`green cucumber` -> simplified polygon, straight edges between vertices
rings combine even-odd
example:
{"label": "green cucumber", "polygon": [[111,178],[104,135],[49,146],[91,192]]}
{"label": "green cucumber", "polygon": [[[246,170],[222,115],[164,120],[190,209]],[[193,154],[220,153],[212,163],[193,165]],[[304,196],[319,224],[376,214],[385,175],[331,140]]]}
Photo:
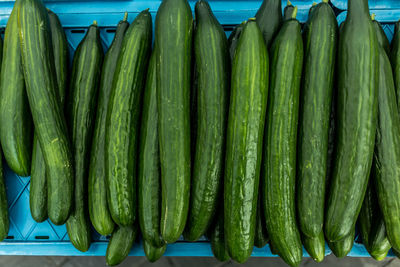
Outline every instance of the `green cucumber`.
{"label": "green cucumber", "polygon": [[346,256],[350,252],[352,248],[354,243],[355,233],[355,229],[354,229],[352,230],[351,230],[350,234],[344,238],[340,240],[335,242],[327,241],[329,247],[333,253],[337,258],[342,258]]}
{"label": "green cucumber", "polygon": [[392,65],[394,80],[395,84],[397,101],[397,105],[400,106],[400,20],[396,22],[395,26],[394,35],[391,44],[390,55],[391,67]]}
{"label": "green cucumber", "polygon": [[230,259],[227,249],[224,231],[224,219],[223,204],[221,205],[220,203],[219,207],[220,207],[217,213],[215,223],[209,228],[208,233],[209,238],[211,245],[211,247],[214,257],[218,260],[222,262],[226,261]]}
{"label": "green cucumber", "polygon": [[313,2],[312,5],[309,10],[308,16],[309,18],[317,5],[317,3],[315,2]]}
{"label": "green cucumber", "polygon": [[28,100],[25,89],[25,84],[21,56],[21,49],[19,44],[18,29],[18,22],[17,13],[20,6],[20,1],[16,1],[7,24],[5,32],[0,81],[0,139],[5,159],[10,169],[20,176],[30,176],[30,170],[32,147],[32,118],[30,112]]}
{"label": "green cucumber", "polygon": [[143,239],[154,247],[162,247],[165,243],[161,236],[160,230],[161,192],[161,183],[158,138],[158,115],[157,106],[156,75],[156,53],[154,49],[148,66],[146,86],[144,94],[140,136],[139,157],[138,196],[138,210],[139,222]]}
{"label": "green cucumber", "polygon": [[48,215],[52,222],[57,225],[63,224],[68,218],[72,207],[73,199],[74,177],[74,169],[71,145],[68,136],[67,126],[60,100],[55,69],[54,57],[51,42],[51,35],[47,10],[41,0],[20,0],[20,7],[18,10],[18,25],[24,74],[28,98],[35,128],[46,165],[48,194]]}
{"label": "green cucumber", "polygon": [[242,24],[237,25],[230,35],[228,39],[229,51],[229,53],[231,61],[233,61],[234,56],[239,38],[240,38],[240,36],[245,24],[245,22],[240,23]]}
{"label": "green cucumber", "polygon": [[114,231],[110,239],[107,247],[106,256],[106,264],[109,266],[114,266],[120,264],[128,255],[138,234],[138,225],[122,227],[115,227]]}
{"label": "green cucumber", "polygon": [[158,10],[155,24],[155,46],[157,50],[157,88],[159,145],[160,153],[162,196],[161,219],[161,233],[166,243],[173,243],[179,238],[184,229],[188,213],[190,190],[191,160],[190,121],[190,106],[192,41],[193,21],[191,10],[187,0],[163,0]]}
{"label": "green cucumber", "polygon": [[136,165],[137,157],[136,153],[139,135],[138,126],[138,122],[141,109],[141,97],[144,85],[150,51],[152,34],[152,27],[151,16],[148,10],[143,10],[135,19],[126,31],[118,59],[109,100],[106,122],[106,178],[108,207],[114,222],[121,226],[128,226],[133,224],[136,218]]}
{"label": "green cucumber", "polygon": [[143,240],[143,247],[145,254],[145,255],[149,262],[155,262],[160,259],[165,252],[166,250],[167,245],[165,244],[160,247],[155,247],[150,243],[145,240]]}
{"label": "green cucumber", "polygon": [[[38,222],[42,222],[48,218],[47,207],[47,188],[45,163],[37,136],[35,133],[33,140],[30,187],[30,207],[32,218]],[[55,68],[60,99],[62,107],[64,107],[66,86],[67,86],[68,64],[68,45],[64,31],[56,14],[48,10],[49,20],[52,39],[53,52],[55,64]]]}
{"label": "green cucumber", "polygon": [[[262,190],[259,190],[259,194],[257,202],[257,206],[256,223],[255,230],[254,245],[259,248],[263,247],[268,243],[269,239],[265,223],[265,221],[263,209],[263,203],[262,201],[263,197],[261,191]],[[259,187],[262,187],[261,182],[260,183]]]}
{"label": "green cucumber", "polygon": [[269,243],[270,250],[273,255],[278,255],[279,253],[275,246],[273,245],[271,241]]}
{"label": "green cucumber", "polygon": [[224,31],[212,12],[208,2],[200,0],[195,5],[196,23],[196,29],[194,35],[194,44],[197,78],[197,130],[190,199],[190,206],[184,236],[188,241],[195,241],[203,235],[211,223],[216,211],[218,196],[222,189],[223,175],[223,167],[228,101],[230,69],[227,39]]}
{"label": "green cucumber", "polygon": [[263,0],[261,5],[255,16],[259,27],[264,37],[268,49],[269,48],[276,35],[277,35],[281,26],[283,20],[282,13],[281,0]]}
{"label": "green cucumber", "polygon": [[252,252],[254,241],[258,194],[259,179],[261,164],[262,148],[268,90],[268,78],[269,64],[267,49],[261,32],[254,19],[250,19],[245,25],[238,43],[232,64],[231,95],[228,120],[224,188],[224,213],[225,235],[228,252],[232,259],[241,263],[246,261]]}
{"label": "green cucumber", "polygon": [[303,61],[303,43],[301,33],[301,24],[295,19],[298,7],[294,7],[293,18],[284,22],[270,49],[271,57],[270,92],[268,100],[266,141],[264,143],[263,172],[264,198],[264,211],[269,237],[284,261],[291,266],[297,266],[302,260],[302,248],[300,234],[296,222],[295,184],[297,131],[300,85]]}
{"label": "green cucumber", "polygon": [[284,11],[283,20],[285,21],[291,19],[292,17],[293,12],[295,7],[294,7],[290,1],[288,1],[286,7],[285,6]]}
{"label": "green cucumber", "polygon": [[316,237],[309,237],[305,235],[302,235],[302,242],[304,247],[309,254],[313,259],[314,261],[318,262],[318,263],[323,261],[324,260],[325,252],[325,239],[323,231],[321,230],[320,234]]}
{"label": "green cucumber", "polygon": [[381,24],[376,20],[375,19],[375,14],[372,14],[371,17],[372,20],[377,34],[378,43],[383,47],[387,55],[390,55],[390,44],[388,39],[383,29]]}
{"label": "green cucumber", "polygon": [[89,225],[87,195],[87,180],[90,161],[90,148],[93,132],[94,125],[99,83],[103,58],[103,49],[101,44],[100,33],[95,20],[87,31],[85,36],[78,46],[75,52],[72,67],[71,80],[67,106],[67,119],[70,130],[75,162],[75,179],[74,202],[74,208],[66,224],[68,235],[71,242],[77,249],[84,252],[89,249],[91,238],[91,230]]}
{"label": "green cucumber", "polygon": [[124,36],[129,24],[127,21],[127,13],[125,13],[124,19],[118,23],[114,38],[105,56],[102,67],[96,116],[92,143],[88,182],[88,199],[90,219],[96,231],[102,235],[108,235],[112,233],[114,228],[114,223],[108,208],[107,199],[107,189],[105,180],[106,173],[105,162],[105,148],[106,120],[108,108],[108,102],[111,92],[113,79]]}
{"label": "green cucumber", "polygon": [[332,178],[324,223],[326,238],[330,241],[337,241],[349,235],[355,225],[367,187],[374,149],[377,122],[378,82],[379,46],[375,29],[369,14],[368,0],[349,0],[349,7],[346,21],[339,39],[338,58],[338,73],[337,126],[335,155]]}
{"label": "green cucumber", "polygon": [[316,238],[320,236],[323,228],[325,197],[329,143],[330,118],[331,112],[337,42],[338,28],[336,17],[330,5],[324,1],[317,5],[309,17],[304,30],[304,72],[302,82],[299,117],[297,176],[297,186],[296,191],[298,220],[300,229],[303,234],[311,238]]}

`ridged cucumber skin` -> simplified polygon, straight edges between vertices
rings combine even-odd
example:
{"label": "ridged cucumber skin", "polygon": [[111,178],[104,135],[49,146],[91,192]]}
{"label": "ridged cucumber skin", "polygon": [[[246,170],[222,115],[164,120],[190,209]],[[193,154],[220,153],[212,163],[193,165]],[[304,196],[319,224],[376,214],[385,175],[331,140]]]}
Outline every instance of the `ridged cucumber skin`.
{"label": "ridged cucumber skin", "polygon": [[228,119],[225,164],[224,191],[224,216],[225,238],[229,255],[234,260],[240,263],[245,262],[251,254],[254,244],[255,227],[261,163],[262,149],[266,109],[268,94],[268,84],[269,62],[267,49],[261,32],[254,20],[249,20],[245,25],[237,46],[234,59],[232,63],[231,88],[231,94]]}
{"label": "ridged cucumber skin", "polygon": [[372,174],[371,180],[368,186],[367,190],[361,210],[359,216],[358,220],[358,224],[364,246],[373,258],[379,261],[384,259],[391,247],[391,246],[386,236],[386,231],[382,215],[379,206],[378,201],[373,182],[374,178]]}
{"label": "ridged cucumber skin", "polygon": [[222,262],[226,261],[230,259],[227,249],[224,230],[224,218],[223,205],[219,205],[220,209],[218,210],[216,219],[213,225],[209,228],[208,233],[209,238],[211,245],[211,247],[214,257],[218,260]]}
{"label": "ridged cucumber skin", "polygon": [[108,108],[108,102],[111,92],[113,79],[124,36],[126,31],[130,24],[124,19],[119,22],[115,34],[113,41],[108,50],[104,58],[101,74],[97,107],[95,123],[91,148],[91,152],[88,182],[88,195],[89,213],[92,224],[98,233],[105,236],[112,233],[115,225],[108,208],[107,200],[107,196],[105,159],[105,150],[106,120]]}
{"label": "ridged cucumber skin", "polygon": [[381,24],[378,21],[374,20],[373,21],[373,22],[377,35],[378,42],[383,48],[387,55],[390,55],[390,44],[385,32],[384,31]]}
{"label": "ridged cucumber skin", "polygon": [[[269,239],[268,234],[266,228],[264,215],[262,198],[263,200],[262,194],[260,189],[257,204],[256,224],[255,229],[254,245],[259,248],[263,247],[268,243]],[[258,187],[262,187],[261,183]]]}
{"label": "ridged cucumber skin", "polygon": [[5,32],[0,81],[0,139],[6,161],[11,170],[20,176],[30,176],[32,145],[32,131],[33,125],[29,107],[28,99],[26,94],[24,77],[22,65],[21,50],[19,43],[17,13],[20,6],[20,2],[16,1],[7,24]]}
{"label": "ridged cucumber skin", "polygon": [[201,0],[196,3],[195,9],[196,19],[196,29],[194,35],[194,44],[197,78],[197,129],[195,153],[192,176],[189,213],[184,234],[186,240],[195,241],[203,235],[212,222],[217,206],[218,197],[223,187],[223,166],[227,116],[230,72],[230,64],[227,40],[224,30],[215,17],[207,1]]}
{"label": "ridged cucumber skin", "polygon": [[[34,133],[32,156],[30,187],[30,209],[32,217],[36,222],[42,222],[48,218],[47,209],[47,188],[45,164],[38,138]],[[48,10],[49,20],[52,39],[52,44],[59,95],[61,102],[61,106],[64,107],[67,82],[68,68],[68,45],[64,31],[56,14]]]}
{"label": "ridged cucumber skin", "polygon": [[108,207],[114,222],[121,226],[126,226],[133,225],[136,218],[137,204],[136,186],[137,172],[137,154],[139,133],[138,126],[138,122],[141,109],[141,97],[144,86],[149,56],[151,49],[152,27],[151,16],[148,10],[144,10],[138,15],[129,27],[125,34],[114,75],[112,88],[109,101],[106,122],[106,178]]}
{"label": "ridged cucumber skin", "polygon": [[150,243],[145,240],[143,240],[143,248],[145,255],[149,262],[155,262],[160,259],[165,252],[167,245],[165,244],[160,247],[155,247]]}
{"label": "ridged cucumber skin", "polygon": [[[5,187],[3,165],[1,158],[0,159],[0,215],[0,239],[1,241],[5,239],[8,235],[9,229],[9,224],[8,205],[6,191],[6,185]],[[2,154],[0,148],[0,155]]]}
{"label": "ridged cucumber skin", "polygon": [[339,39],[338,52],[338,85],[336,143],[332,180],[325,215],[324,230],[326,238],[330,241],[337,241],[347,236],[354,227],[359,213],[366,190],[371,167],[374,148],[377,122],[378,84],[378,50],[379,46],[375,29],[369,14],[367,0],[349,0],[348,15]]}
{"label": "ridged cucumber skin", "polygon": [[342,258],[346,256],[350,252],[352,248],[354,243],[355,233],[355,229],[354,229],[352,230],[351,230],[350,234],[344,238],[338,241],[334,242],[327,241],[329,247],[333,253],[337,258]]}
{"label": "ridged cucumber skin", "polygon": [[161,171],[162,197],[161,218],[161,234],[167,243],[174,243],[183,232],[187,218],[189,205],[191,172],[190,109],[189,105],[190,101],[191,77],[193,20],[191,10],[187,0],[163,0],[158,10],[155,24],[155,45],[157,49],[157,93],[159,117],[158,122]]}
{"label": "ridged cucumber skin", "polygon": [[161,186],[160,165],[158,139],[158,121],[156,77],[156,51],[153,50],[150,60],[147,75],[146,84],[143,101],[139,150],[139,157],[138,196],[138,209],[139,223],[142,235],[144,240],[153,246],[158,248],[163,246],[165,242],[162,238],[160,230],[161,206]]}
{"label": "ridged cucumber skin", "polygon": [[264,37],[268,49],[277,34],[278,34],[280,28],[283,21],[282,15],[282,11],[281,0],[263,0],[261,5],[255,16],[258,25]]}
{"label": "ridged cucumber skin", "polygon": [[400,106],[400,21],[397,21],[395,25],[395,29],[393,38],[391,44],[390,55],[390,59],[393,71],[394,80],[395,84],[397,101],[397,105]]}
{"label": "ridged cucumber skin", "polygon": [[291,19],[292,17],[293,12],[295,8],[291,3],[288,3],[286,7],[284,9],[283,21],[285,21]]}
{"label": "ridged cucumber skin", "polygon": [[270,49],[271,58],[270,89],[268,100],[266,138],[264,145],[263,168],[264,201],[263,205],[268,235],[284,261],[291,266],[297,266],[302,260],[302,248],[299,230],[296,221],[295,185],[296,165],[296,151],[300,84],[303,61],[303,43],[300,23],[295,19],[291,19],[284,22]]}
{"label": "ridged cucumber skin", "polygon": [[321,230],[317,237],[311,237],[311,238],[305,235],[302,235],[302,242],[304,247],[309,254],[313,259],[314,261],[318,262],[318,263],[323,261],[325,256],[325,239],[323,231]]}
{"label": "ridged cucumber skin", "polygon": [[102,64],[103,62],[103,50],[101,42],[99,29],[95,23],[89,27],[85,36],[78,46],[75,52],[72,66],[71,81],[69,91],[67,106],[67,120],[70,132],[75,162],[75,176],[74,207],[66,224],[68,235],[71,242],[77,249],[84,252],[89,249],[91,238],[91,232],[89,220],[87,197],[88,193],[87,182],[88,172],[90,160],[90,149],[93,133],[98,92]]}
{"label": "ridged cucumber skin", "polygon": [[233,60],[237,45],[239,39],[245,23],[244,22],[242,23],[236,27],[235,28],[230,35],[228,39],[229,51],[229,53],[231,61],[233,61]]}
{"label": "ridged cucumber skin", "polygon": [[106,264],[109,266],[114,266],[120,264],[128,255],[138,234],[138,226],[135,224],[134,226],[120,227],[115,227],[114,231],[110,239],[107,247],[106,256]]}
{"label": "ridged cucumber skin", "polygon": [[296,193],[299,228],[303,234],[309,237],[317,238],[323,230],[325,197],[328,157],[330,120],[334,80],[335,62],[337,47],[338,26],[335,15],[330,5],[325,2],[320,2],[314,9],[305,25],[304,34],[304,67],[300,100],[298,145],[297,178],[297,186]]}
{"label": "ridged cucumber skin", "polygon": [[45,161],[48,180],[47,179],[48,193],[48,215],[52,222],[57,225],[63,224],[69,216],[72,207],[73,199],[74,177],[74,170],[71,145],[68,136],[68,132],[66,122],[60,102],[57,81],[55,71],[55,66],[52,48],[49,21],[47,11],[42,2],[38,0],[20,0],[20,7],[18,10],[18,28],[19,32],[23,67],[27,93],[33,120]]}

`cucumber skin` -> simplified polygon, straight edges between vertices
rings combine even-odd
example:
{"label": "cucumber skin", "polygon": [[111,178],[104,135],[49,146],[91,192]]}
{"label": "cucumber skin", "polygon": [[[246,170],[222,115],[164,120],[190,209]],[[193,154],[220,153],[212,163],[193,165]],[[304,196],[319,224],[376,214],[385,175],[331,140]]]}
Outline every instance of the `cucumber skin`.
{"label": "cucumber skin", "polygon": [[393,38],[391,44],[390,55],[390,59],[393,71],[394,80],[395,84],[397,101],[397,105],[400,106],[400,23],[398,20],[395,25],[395,29]]}
{"label": "cucumber skin", "polygon": [[236,27],[235,28],[230,35],[228,39],[229,51],[230,58],[231,62],[233,61],[237,45],[239,39],[244,26],[244,22]]}
{"label": "cucumber skin", "polygon": [[222,262],[226,261],[230,259],[230,257],[228,253],[225,239],[224,228],[224,224],[223,199],[220,199],[223,201],[220,201],[219,208],[217,211],[215,220],[208,230],[207,235],[208,238],[210,242],[212,251],[215,258],[220,261]]}
{"label": "cucumber skin", "polygon": [[304,70],[300,100],[298,145],[297,180],[296,196],[299,227],[302,233],[307,236],[317,238],[323,229],[325,205],[325,190],[326,186],[329,143],[330,120],[332,101],[332,96],[334,81],[335,61],[337,46],[338,27],[334,12],[328,3],[323,2],[314,7],[313,11],[305,25],[304,34]]}
{"label": "cucumber skin", "polygon": [[33,126],[29,106],[28,99],[26,94],[24,76],[22,67],[21,50],[19,43],[17,14],[20,3],[18,0],[14,5],[13,10],[8,21],[5,33],[1,76],[0,83],[0,140],[6,161],[11,170],[20,176],[30,176],[30,170],[32,147],[32,130]]}
{"label": "cucumber skin", "polygon": [[378,50],[379,45],[369,13],[367,0],[350,0],[349,5],[349,12],[339,39],[338,60],[338,92],[337,111],[336,144],[332,181],[325,215],[325,235],[328,240],[335,241],[342,239],[349,234],[355,225],[367,187],[374,149],[377,122],[378,82],[378,70],[375,66],[379,65]]}
{"label": "cucumber skin", "polygon": [[284,13],[283,20],[285,21],[291,19],[292,17],[293,12],[295,7],[294,6],[290,4],[290,5],[288,4],[284,9]]}
{"label": "cucumber skin", "polygon": [[270,92],[268,100],[266,140],[264,144],[263,171],[264,175],[263,179],[265,197],[263,205],[267,229],[270,239],[284,261],[291,266],[297,266],[302,260],[302,249],[300,235],[296,220],[295,184],[297,128],[300,86],[303,61],[303,42],[301,34],[301,26],[297,20],[292,19],[284,22],[282,27],[271,47],[271,63]]}
{"label": "cucumber skin", "polygon": [[261,5],[255,16],[258,25],[263,35],[268,49],[269,48],[280,29],[283,21],[282,14],[281,0],[263,0]]}
{"label": "cucumber skin", "polygon": [[255,224],[258,194],[258,189],[262,151],[262,147],[268,90],[268,52],[262,34],[254,20],[250,20],[245,25],[239,41],[232,66],[231,93],[228,121],[224,187],[224,214],[225,236],[228,252],[232,259],[240,263],[245,262],[251,254],[254,244]]}
{"label": "cucumber skin", "polygon": [[145,253],[145,255],[149,262],[153,263],[160,259],[164,253],[166,249],[167,245],[165,245],[165,244],[160,247],[155,247],[145,240],[143,240],[143,249]]}
{"label": "cucumber skin", "polygon": [[307,235],[302,235],[302,242],[304,247],[309,254],[313,259],[315,261],[318,263],[323,261],[325,256],[325,239],[323,231],[321,229],[321,231],[317,237],[312,237],[312,238],[305,236]]}
{"label": "cucumber skin", "polygon": [[377,38],[378,42],[382,47],[388,56],[390,55],[390,44],[385,32],[384,31],[381,24],[378,21],[374,20],[373,21],[373,22],[375,29],[377,33]]}
{"label": "cucumber skin", "polygon": [[[34,133],[33,142],[30,187],[30,209],[32,217],[36,222],[42,222],[48,218],[47,209],[47,188],[45,164],[43,156],[37,136]],[[62,107],[64,106],[67,83],[68,69],[68,45],[64,31],[56,14],[48,10],[49,19],[52,38],[53,50],[58,88]]]}
{"label": "cucumber skin", "polygon": [[138,196],[138,209],[139,223],[144,240],[155,247],[162,247],[165,243],[161,236],[160,230],[161,192],[160,161],[159,157],[158,136],[158,121],[156,77],[156,52],[154,49],[150,59],[147,75],[146,84],[144,95],[140,135],[139,157]]}
{"label": "cucumber skin", "polygon": [[[259,195],[257,203],[257,208],[256,221],[255,232],[254,245],[259,248],[263,247],[268,243],[269,239],[268,234],[266,229],[265,220],[264,216],[262,198],[263,200],[262,194],[262,190],[259,190]],[[259,186],[262,187],[261,183]]]}
{"label": "cucumber skin", "polygon": [[[190,6],[186,0],[166,0],[161,3],[157,13],[155,29],[155,45],[157,49],[157,93],[159,117],[158,121],[162,193],[161,222],[161,234],[167,243],[174,243],[183,232],[188,214],[190,191],[191,162],[190,141],[190,113],[191,67],[193,20]],[[181,20],[175,20],[178,15]]]}
{"label": "cucumber skin", "polygon": [[137,176],[136,172],[138,141],[139,136],[138,123],[141,107],[141,97],[144,85],[151,44],[152,29],[151,16],[147,9],[138,15],[126,31],[113,80],[113,84],[108,106],[106,134],[106,170],[107,198],[109,210],[115,223],[121,226],[127,226],[132,225],[136,219],[137,207],[136,182]]}
{"label": "cucumber skin", "polygon": [[[24,74],[26,85],[26,89],[33,119],[33,120],[45,161],[48,178],[47,182],[48,190],[48,213],[49,217],[54,224],[60,225],[66,222],[72,208],[74,180],[74,170],[71,145],[68,136],[68,132],[66,122],[60,102],[58,88],[56,79],[54,58],[52,50],[49,23],[47,11],[41,1],[33,0],[20,0],[21,5],[18,11],[18,25]],[[41,31],[37,31],[37,27],[40,27]]]}
{"label": "cucumber skin", "polygon": [[91,148],[91,152],[88,183],[88,195],[89,213],[92,224],[98,233],[105,236],[112,233],[115,225],[112,219],[108,208],[107,199],[107,189],[105,180],[106,173],[105,162],[105,148],[106,120],[108,108],[108,101],[111,93],[113,77],[115,72],[117,62],[121,49],[123,38],[129,25],[128,21],[120,21],[117,28],[113,41],[104,58],[101,74],[98,100],[95,123]]}
{"label": "cucumber skin", "polygon": [[116,227],[110,239],[107,247],[106,256],[106,264],[109,266],[114,266],[120,264],[128,255],[138,234],[138,225],[123,227]]}
{"label": "cucumber skin", "polygon": [[334,242],[327,241],[329,247],[333,253],[337,258],[342,258],[346,256],[351,250],[353,246],[354,242],[355,234],[355,229],[353,229],[348,236],[347,235],[344,239]]}
{"label": "cucumber skin", "polygon": [[224,31],[212,12],[207,2],[200,0],[196,4],[195,10],[196,14],[196,29],[194,35],[194,47],[198,82],[197,87],[197,134],[191,186],[190,205],[184,236],[188,241],[195,241],[202,236],[210,225],[215,214],[219,194],[223,186],[223,166],[226,126],[228,106],[228,97],[230,68],[227,39]]}

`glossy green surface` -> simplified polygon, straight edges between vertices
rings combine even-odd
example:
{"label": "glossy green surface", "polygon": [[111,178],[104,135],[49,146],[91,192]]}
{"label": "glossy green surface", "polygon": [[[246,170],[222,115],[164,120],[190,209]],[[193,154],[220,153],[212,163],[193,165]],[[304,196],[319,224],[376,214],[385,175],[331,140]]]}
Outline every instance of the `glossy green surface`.
{"label": "glossy green surface", "polygon": [[353,246],[354,242],[355,234],[355,229],[353,229],[348,236],[338,241],[334,242],[327,241],[329,247],[332,251],[333,254],[338,258],[342,258],[346,256],[351,250]]}
{"label": "glossy green surface", "polygon": [[143,249],[145,253],[146,258],[151,262],[155,262],[162,257],[166,249],[167,245],[165,244],[158,248],[159,247],[155,247],[145,240],[143,242]]}
{"label": "glossy green surface", "polygon": [[325,239],[323,231],[321,230],[317,237],[311,237],[311,238],[305,235],[302,235],[302,242],[304,247],[309,254],[313,259],[314,261],[318,262],[318,263],[323,261],[325,256]]}
{"label": "glossy green surface", "polygon": [[230,259],[230,257],[228,253],[225,239],[224,228],[224,219],[223,204],[221,205],[220,203],[216,216],[214,223],[211,225],[208,231],[208,234],[211,245],[211,247],[214,257],[221,262],[226,261]]}
{"label": "glossy green surface", "polygon": [[138,234],[138,229],[137,224],[133,226],[123,227],[116,227],[110,239],[107,247],[106,256],[106,264],[109,266],[114,266],[120,264],[128,255]]}

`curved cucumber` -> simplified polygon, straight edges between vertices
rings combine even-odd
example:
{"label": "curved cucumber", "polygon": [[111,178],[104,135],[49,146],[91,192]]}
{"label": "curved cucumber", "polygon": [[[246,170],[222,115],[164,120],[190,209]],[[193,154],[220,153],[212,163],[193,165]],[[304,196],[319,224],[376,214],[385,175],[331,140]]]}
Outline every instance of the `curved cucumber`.
{"label": "curved cucumber", "polygon": [[211,223],[215,213],[219,193],[222,189],[223,175],[223,165],[228,104],[230,69],[227,39],[223,29],[215,17],[206,1],[201,0],[196,3],[195,11],[196,15],[196,29],[194,35],[194,44],[197,78],[197,129],[195,155],[193,166],[190,200],[190,206],[184,236],[190,241],[195,241],[203,235]]}
{"label": "curved cucumber", "polygon": [[88,183],[88,199],[90,219],[96,231],[102,235],[108,235],[112,233],[114,228],[114,223],[108,208],[107,199],[107,189],[105,181],[106,177],[105,158],[105,143],[106,121],[108,106],[108,102],[111,92],[113,79],[124,36],[129,24],[126,20],[127,18],[127,12],[123,21],[119,21],[113,41],[104,58],[101,75],[98,100],[91,152]]}
{"label": "curved cucumber", "polygon": [[55,67],[53,51],[51,44],[50,28],[47,10],[41,1],[33,0],[20,0],[21,7],[18,10],[18,25],[25,82],[30,107],[36,131],[45,162],[47,175],[48,197],[48,213],[49,217],[53,223],[59,225],[65,223],[69,216],[73,201],[74,171],[72,152],[68,136],[68,132],[66,122],[61,105],[59,95]]}
{"label": "curved cucumber", "polygon": [[138,234],[138,228],[135,224],[134,226],[122,227],[116,227],[110,239],[107,247],[106,256],[106,262],[108,266],[114,266],[120,264],[128,255]]}
{"label": "curved cucumber", "polygon": [[336,144],[333,171],[325,219],[325,234],[327,239],[331,241],[337,241],[350,234],[355,225],[367,187],[374,149],[377,122],[378,84],[378,50],[379,46],[376,36],[376,32],[370,17],[367,0],[349,0],[349,8],[347,18],[339,39],[338,62],[338,86]]}
{"label": "curved cucumber", "polygon": [[302,242],[304,247],[309,254],[313,259],[314,261],[318,262],[318,263],[323,261],[324,260],[325,252],[325,239],[323,231],[321,230],[317,237],[311,237],[311,238],[305,235],[302,235]]}
{"label": "curved cucumber", "polygon": [[254,244],[255,224],[262,151],[262,147],[268,90],[268,52],[261,32],[254,19],[250,19],[245,25],[237,46],[234,59],[232,64],[231,95],[228,120],[224,188],[224,212],[225,238],[229,255],[236,261],[241,263],[246,261],[251,254]]}
{"label": "curved cucumber", "polygon": [[338,29],[336,18],[331,6],[326,1],[316,5],[305,26],[304,33],[305,43],[304,70],[302,85],[302,92],[300,97],[299,126],[299,137],[297,169],[297,186],[296,190],[298,218],[300,230],[305,236],[316,238],[321,234],[323,228],[324,214],[326,180],[328,175],[327,171],[329,142],[330,120],[333,88]]}
{"label": "curved cucumber", "polygon": [[148,262],[155,262],[161,258],[164,253],[166,249],[167,245],[165,244],[158,248],[159,247],[155,247],[151,244],[145,240],[143,240],[143,247],[145,254],[146,258],[150,261]]}
{"label": "curved cucumber", "polygon": [[221,262],[226,261],[230,259],[230,257],[228,253],[225,239],[224,228],[224,220],[223,205],[219,205],[220,208],[217,213],[217,217],[213,225],[209,228],[208,233],[209,239],[211,244],[211,248],[215,258]]}
{"label": "curved cucumber", "polygon": [[303,44],[300,24],[295,18],[297,13],[296,6],[292,19],[285,21],[271,47],[271,63],[270,92],[268,100],[266,140],[264,144],[263,171],[264,175],[264,212],[269,237],[284,261],[291,266],[297,266],[302,260],[302,248],[300,236],[296,221],[295,184],[297,129],[301,73],[303,64]]}
{"label": "curved cucumber", "polygon": [[268,49],[275,37],[278,33],[281,26],[283,20],[282,13],[281,0],[263,0],[261,5],[255,16],[258,25],[263,35]]}
{"label": "curved cucumber", "polygon": [[8,165],[12,171],[21,176],[30,176],[32,145],[32,118],[30,112],[28,100],[25,89],[25,84],[21,56],[21,49],[19,44],[18,29],[18,22],[17,13],[20,6],[20,1],[16,1],[7,24],[5,32],[1,71],[0,82],[0,140],[4,155]]}
{"label": "curved cucumber", "polygon": [[141,97],[144,85],[151,44],[152,30],[151,16],[148,10],[144,10],[138,15],[129,27],[125,34],[115,71],[108,107],[106,122],[106,178],[108,207],[114,222],[121,226],[128,226],[133,224],[136,218],[136,163],[137,157],[136,153],[139,135],[138,126],[138,121],[141,108]]}
{"label": "curved cucumber", "polygon": [[327,241],[329,247],[332,251],[334,255],[338,258],[342,258],[346,256],[350,252],[352,248],[354,243],[355,233],[355,229],[351,230],[350,234],[344,238],[338,241],[334,242]]}

